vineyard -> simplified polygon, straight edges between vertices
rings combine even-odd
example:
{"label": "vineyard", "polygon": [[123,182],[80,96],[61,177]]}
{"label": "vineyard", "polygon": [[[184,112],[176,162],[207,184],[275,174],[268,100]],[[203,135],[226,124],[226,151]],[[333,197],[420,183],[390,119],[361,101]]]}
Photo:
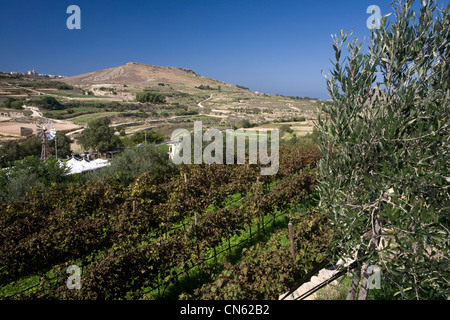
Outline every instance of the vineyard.
{"label": "vineyard", "polygon": [[[316,181],[316,165],[321,155],[315,146],[297,147],[282,146],[280,150],[280,170],[274,176],[260,176],[260,165],[183,165],[170,172],[148,172],[140,176],[129,187],[120,184],[110,177],[83,184],[72,184],[63,190],[52,186],[43,193],[34,192],[25,200],[1,205],[0,226],[0,297],[12,299],[275,299],[323,258],[329,244],[330,236],[324,215],[319,212],[303,209],[311,203]],[[81,290],[69,290],[66,283],[69,275],[66,271],[71,264],[81,267]],[[295,256],[290,255],[287,231],[288,221],[294,224]]]}

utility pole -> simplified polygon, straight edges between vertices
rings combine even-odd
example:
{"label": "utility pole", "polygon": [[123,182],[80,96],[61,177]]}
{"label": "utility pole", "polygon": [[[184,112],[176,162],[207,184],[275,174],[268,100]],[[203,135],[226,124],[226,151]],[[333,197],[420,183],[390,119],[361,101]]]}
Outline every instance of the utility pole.
{"label": "utility pole", "polygon": [[56,160],[58,158],[57,149],[57,137],[55,133],[55,154]]}

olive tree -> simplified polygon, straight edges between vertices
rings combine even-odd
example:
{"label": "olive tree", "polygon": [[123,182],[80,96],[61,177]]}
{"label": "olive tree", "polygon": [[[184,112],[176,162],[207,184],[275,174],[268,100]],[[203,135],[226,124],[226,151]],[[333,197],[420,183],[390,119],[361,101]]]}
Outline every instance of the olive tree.
{"label": "olive tree", "polygon": [[83,132],[79,140],[82,147],[86,150],[92,149],[102,153],[106,152],[114,148],[119,147],[123,144],[119,137],[114,134],[114,128],[110,127],[110,120],[107,118],[99,118],[89,122],[87,128]]}
{"label": "olive tree", "polygon": [[[390,298],[413,299],[427,299],[448,298],[450,294],[449,249],[450,221],[449,184],[450,180],[449,159],[449,121],[450,79],[449,57],[450,45],[450,5],[440,7],[434,0],[422,1],[420,11],[413,11],[413,0],[391,3],[395,14],[390,18],[383,16],[380,29],[372,29],[367,52],[363,51],[363,43],[355,39],[349,42],[349,35],[343,31],[333,37],[335,59],[330,75],[326,77],[327,87],[333,103],[321,106],[317,122],[322,158],[319,164],[320,179],[319,184],[320,208],[328,214],[334,235],[333,250],[335,258],[355,258],[359,265],[355,276],[361,275],[360,299],[366,299],[368,290],[366,266],[375,265],[381,269],[382,288]],[[348,52],[341,58],[345,43]]]}

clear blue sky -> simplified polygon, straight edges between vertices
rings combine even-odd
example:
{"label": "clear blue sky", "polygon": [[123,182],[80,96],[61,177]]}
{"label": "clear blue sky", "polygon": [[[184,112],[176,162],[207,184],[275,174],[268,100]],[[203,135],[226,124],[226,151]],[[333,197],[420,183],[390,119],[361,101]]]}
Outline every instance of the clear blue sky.
{"label": "clear blue sky", "polygon": [[[298,0],[150,0],[143,1],[93,0],[24,1],[0,0],[0,72],[35,70],[39,73],[58,74],[69,76],[122,65],[128,62],[136,62],[155,65],[189,68],[202,75],[233,84],[245,85],[253,90],[267,93],[316,97],[327,99],[326,83],[321,71],[328,73],[332,66],[330,60],[333,56],[331,34],[337,33],[342,29],[349,32],[353,29],[357,38],[371,37],[366,22],[370,15],[365,12],[369,5],[378,5],[383,15],[392,11],[389,0],[308,1]],[[66,26],[67,15],[66,10],[73,3],[81,8],[81,30],[69,30]]]}

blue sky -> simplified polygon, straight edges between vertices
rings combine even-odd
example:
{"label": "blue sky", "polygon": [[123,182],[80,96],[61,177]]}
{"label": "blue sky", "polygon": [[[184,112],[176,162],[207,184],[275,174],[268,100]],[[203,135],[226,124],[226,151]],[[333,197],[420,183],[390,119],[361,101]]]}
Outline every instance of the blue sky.
{"label": "blue sky", "polygon": [[[337,33],[342,29],[346,31],[354,30],[354,35],[361,39],[371,37],[366,22],[370,15],[365,12],[369,5],[378,5],[383,15],[392,11],[389,0],[308,1],[264,0],[171,0],[122,1],[116,0],[26,1],[0,0],[0,72],[35,70],[40,73],[59,74],[69,76],[122,65],[128,62],[136,62],[155,65],[188,68],[201,75],[234,84],[242,85],[256,91],[275,94],[316,97],[327,99],[326,82],[320,71],[328,72],[332,66],[330,60],[334,56],[331,35]],[[67,7],[74,4],[81,8],[81,30],[70,30],[66,27]]]}

